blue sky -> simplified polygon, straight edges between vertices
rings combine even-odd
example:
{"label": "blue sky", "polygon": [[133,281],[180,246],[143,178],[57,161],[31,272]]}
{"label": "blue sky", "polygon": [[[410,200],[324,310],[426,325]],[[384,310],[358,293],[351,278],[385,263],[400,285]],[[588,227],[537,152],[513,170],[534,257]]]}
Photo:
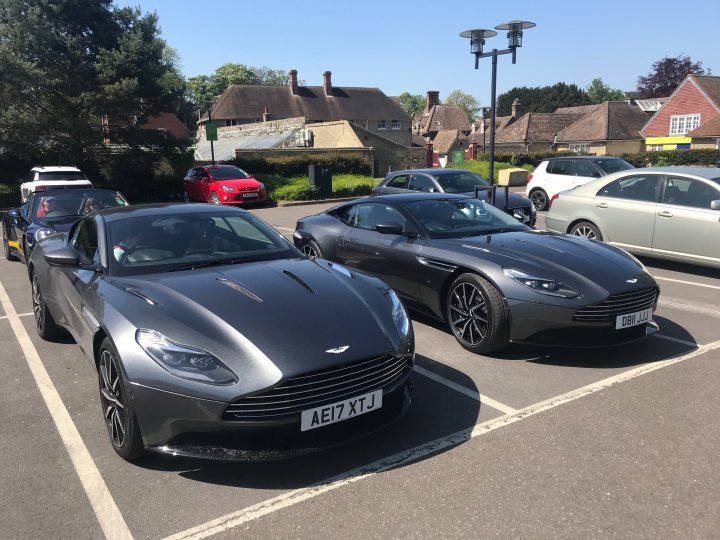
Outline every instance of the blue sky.
{"label": "blue sky", "polygon": [[[406,91],[424,95],[427,90],[439,90],[441,100],[455,89],[474,95],[484,106],[490,103],[491,59],[484,59],[476,72],[468,41],[457,34],[470,28],[494,28],[497,24],[515,19],[534,21],[538,26],[525,32],[523,48],[518,50],[517,64],[512,65],[509,55],[498,58],[498,94],[517,86],[538,86],[564,82],[586,87],[598,75],[613,88],[634,90],[638,76],[647,74],[656,60],[685,54],[720,76],[720,49],[715,28],[720,15],[719,0],[656,1],[645,3],[630,1],[571,2],[564,0],[513,0],[450,2],[415,0],[368,0],[355,2],[319,0],[209,0],[202,2],[183,0],[116,0],[116,5],[140,7],[142,12],[157,12],[164,39],[180,53],[184,75],[211,74],[218,66],[229,62],[283,70],[298,69],[298,77],[313,86],[322,85],[322,72],[330,70],[334,86],[378,87],[390,97]],[[507,38],[501,33],[487,42],[486,49],[507,47]]]}

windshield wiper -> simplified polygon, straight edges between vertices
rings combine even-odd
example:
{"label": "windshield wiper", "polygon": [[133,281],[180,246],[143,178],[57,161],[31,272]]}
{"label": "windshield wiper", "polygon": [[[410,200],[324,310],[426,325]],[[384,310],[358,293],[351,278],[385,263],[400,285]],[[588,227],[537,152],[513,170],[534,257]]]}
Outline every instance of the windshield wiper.
{"label": "windshield wiper", "polygon": [[245,257],[241,258],[219,259],[207,261],[198,261],[185,265],[181,265],[169,271],[178,271],[191,270],[199,268],[205,268],[215,266],[221,266],[239,264],[249,262],[254,262],[266,260],[266,257]]}

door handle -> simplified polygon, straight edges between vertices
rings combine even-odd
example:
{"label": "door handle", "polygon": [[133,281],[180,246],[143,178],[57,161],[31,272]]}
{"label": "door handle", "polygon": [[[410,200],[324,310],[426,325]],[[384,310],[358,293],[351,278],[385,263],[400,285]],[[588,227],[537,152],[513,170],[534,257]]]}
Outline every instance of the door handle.
{"label": "door handle", "polygon": [[605,202],[597,204],[595,205],[599,208],[608,208],[608,207],[607,203],[603,203]]}
{"label": "door handle", "polygon": [[658,212],[658,216],[663,217],[673,217],[673,215],[671,212],[667,211],[660,211],[662,212]]}

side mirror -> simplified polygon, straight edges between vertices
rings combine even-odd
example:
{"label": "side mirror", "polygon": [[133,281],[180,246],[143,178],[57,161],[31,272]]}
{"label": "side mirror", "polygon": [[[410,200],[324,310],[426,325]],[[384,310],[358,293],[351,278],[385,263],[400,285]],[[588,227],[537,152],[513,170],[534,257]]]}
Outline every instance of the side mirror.
{"label": "side mirror", "polygon": [[66,267],[75,267],[79,265],[79,259],[77,253],[71,248],[66,246],[53,251],[44,253],[44,258],[50,265]]}
{"label": "side mirror", "polygon": [[6,216],[8,218],[12,221],[17,221],[20,217],[20,210],[16,208],[11,210],[7,211]]}
{"label": "side mirror", "polygon": [[402,226],[395,222],[388,222],[390,223],[376,225],[376,231],[382,234],[402,235]]}
{"label": "side mirror", "polygon": [[712,202],[711,200],[710,208],[713,210],[720,210],[720,200],[713,200]]}

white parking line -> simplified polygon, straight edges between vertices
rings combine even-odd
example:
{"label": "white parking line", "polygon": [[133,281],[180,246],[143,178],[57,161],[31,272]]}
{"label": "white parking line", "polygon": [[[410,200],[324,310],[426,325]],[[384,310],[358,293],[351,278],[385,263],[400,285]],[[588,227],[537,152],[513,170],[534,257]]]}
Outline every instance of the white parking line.
{"label": "white parking line", "polygon": [[[24,313],[16,315],[19,317],[25,317],[32,316],[35,314],[32,312],[28,312],[30,313]],[[3,320],[8,319],[8,316],[0,316],[0,320]]]}
{"label": "white parking line", "polygon": [[686,303],[683,299],[679,299],[670,297],[663,297],[661,296],[658,302],[659,305],[675,309],[697,313],[714,317],[720,317],[720,310],[716,307],[706,307],[706,305],[698,304],[692,304]]}
{"label": "white parking line", "polygon": [[469,397],[489,406],[505,414],[515,414],[517,410],[470,389],[460,384],[454,382],[431,371],[416,365],[414,369],[415,372],[433,380]]}
{"label": "white parking line", "polygon": [[290,233],[294,233],[295,229],[281,226],[274,226],[275,229],[282,232]]}
{"label": "white parking line", "polygon": [[709,288],[713,289],[720,290],[720,286],[700,283],[664,277],[652,276],[657,280],[669,281],[672,282],[701,287]]}
{"label": "white parking line", "polygon": [[112,539],[131,539],[132,535],[78,431],[57,390],[53,384],[26,330],[8,296],[4,287],[0,281],[0,303],[10,323],[26,359],[28,365],[53,420],[102,529],[106,537]]}
{"label": "white parking line", "polygon": [[689,346],[694,348],[699,346],[700,345],[695,342],[693,342],[667,336],[660,334],[654,334],[653,337],[654,337],[681,344]]}
{"label": "white parking line", "polygon": [[166,540],[199,539],[221,533],[280,510],[380,473],[418,460],[477,437],[596,392],[660,369],[694,358],[711,350],[720,348],[719,340],[679,357],[638,367],[519,410],[512,414],[505,415],[457,432],[447,436],[341,474],[309,487],[297,489],[268,500],[167,537]]}

